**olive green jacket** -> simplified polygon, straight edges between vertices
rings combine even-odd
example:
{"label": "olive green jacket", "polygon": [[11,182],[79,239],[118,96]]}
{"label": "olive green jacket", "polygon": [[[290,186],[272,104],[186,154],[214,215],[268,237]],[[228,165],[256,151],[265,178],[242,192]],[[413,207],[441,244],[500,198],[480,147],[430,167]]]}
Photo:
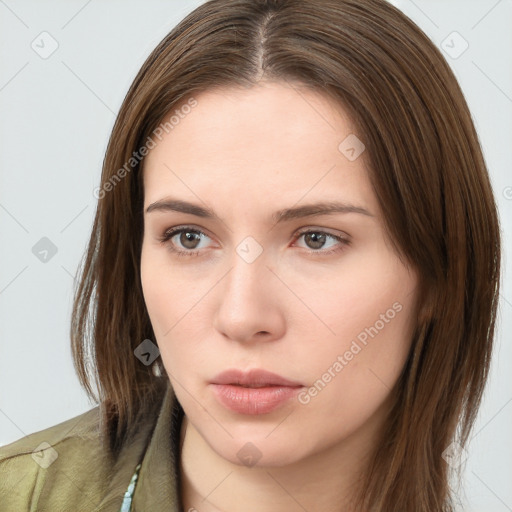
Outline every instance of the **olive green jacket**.
{"label": "olive green jacket", "polygon": [[172,389],[169,385],[157,417],[149,418],[129,443],[125,445],[116,460],[102,449],[99,427],[100,423],[99,406],[62,423],[27,436],[6,446],[0,447],[0,512],[119,512],[129,485],[137,465],[141,465],[131,505],[131,512],[181,512],[181,502],[178,465],[179,461],[180,430],[183,412]]}

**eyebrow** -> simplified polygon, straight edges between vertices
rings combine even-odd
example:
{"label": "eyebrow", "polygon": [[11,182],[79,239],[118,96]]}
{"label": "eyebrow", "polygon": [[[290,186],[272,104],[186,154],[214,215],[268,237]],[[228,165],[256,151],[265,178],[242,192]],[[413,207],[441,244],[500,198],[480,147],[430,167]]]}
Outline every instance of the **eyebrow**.
{"label": "eyebrow", "polygon": [[[337,213],[355,213],[373,217],[375,216],[365,208],[342,202],[337,202],[329,201],[282,209],[274,212],[271,218],[276,224],[292,220],[313,216],[334,214]],[[221,220],[215,212],[209,208],[200,206],[186,201],[174,199],[165,199],[154,202],[147,207],[146,213],[150,213],[156,211],[166,212],[167,211],[173,211],[190,214],[203,218]]]}

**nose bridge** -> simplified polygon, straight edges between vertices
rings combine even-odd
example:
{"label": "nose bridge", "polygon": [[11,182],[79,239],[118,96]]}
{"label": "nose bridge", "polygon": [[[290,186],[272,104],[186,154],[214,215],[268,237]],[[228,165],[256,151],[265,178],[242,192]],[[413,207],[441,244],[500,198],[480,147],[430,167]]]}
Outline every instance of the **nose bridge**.
{"label": "nose bridge", "polygon": [[251,237],[246,237],[236,246],[229,260],[230,269],[221,288],[221,293],[216,314],[215,327],[227,337],[240,341],[250,340],[255,334],[263,332],[275,334],[282,331],[282,315],[275,307],[275,277],[268,267],[269,263],[269,254],[260,243]]}
{"label": "nose bridge", "polygon": [[247,236],[235,247],[235,251],[239,258],[248,265],[252,265],[254,263],[259,260],[266,260],[266,253],[269,253],[264,248],[262,244],[252,236]]}
{"label": "nose bridge", "polygon": [[231,259],[231,270],[228,276],[228,288],[227,293],[232,293],[236,296],[240,295],[240,299],[247,300],[255,299],[259,292],[257,288],[265,288],[271,275],[267,267],[268,263],[268,253],[260,243],[252,236],[246,236],[234,249],[234,253]]}

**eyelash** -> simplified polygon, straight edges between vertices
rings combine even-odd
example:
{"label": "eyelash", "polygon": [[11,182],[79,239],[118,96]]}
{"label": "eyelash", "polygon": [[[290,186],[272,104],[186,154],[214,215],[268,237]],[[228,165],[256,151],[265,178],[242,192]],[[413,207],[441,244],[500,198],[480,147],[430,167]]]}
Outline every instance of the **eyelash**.
{"label": "eyelash", "polygon": [[[176,235],[185,232],[190,232],[208,236],[203,232],[189,226],[184,226],[180,227],[174,228],[165,231],[158,239],[162,245],[168,245],[170,251],[181,257],[188,257],[199,256],[202,250],[190,250],[188,251],[177,249],[171,244],[167,243]],[[326,235],[331,238],[341,243],[341,247],[327,250],[312,250],[306,251],[310,254],[326,256],[343,251],[350,244],[350,240],[321,230],[312,229],[308,229],[298,233],[298,234],[294,241],[296,241],[302,236],[311,233]]]}

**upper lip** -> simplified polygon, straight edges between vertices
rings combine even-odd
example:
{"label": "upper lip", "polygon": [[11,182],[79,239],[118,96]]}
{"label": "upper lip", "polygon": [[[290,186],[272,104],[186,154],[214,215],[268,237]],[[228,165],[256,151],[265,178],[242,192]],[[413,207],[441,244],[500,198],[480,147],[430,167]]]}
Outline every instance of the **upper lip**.
{"label": "upper lip", "polygon": [[248,371],[244,371],[237,369],[229,369],[220,373],[212,380],[212,384],[224,384],[239,385],[247,387],[281,386],[296,387],[302,386],[301,383],[287,379],[274,373],[261,369],[252,369]]}

